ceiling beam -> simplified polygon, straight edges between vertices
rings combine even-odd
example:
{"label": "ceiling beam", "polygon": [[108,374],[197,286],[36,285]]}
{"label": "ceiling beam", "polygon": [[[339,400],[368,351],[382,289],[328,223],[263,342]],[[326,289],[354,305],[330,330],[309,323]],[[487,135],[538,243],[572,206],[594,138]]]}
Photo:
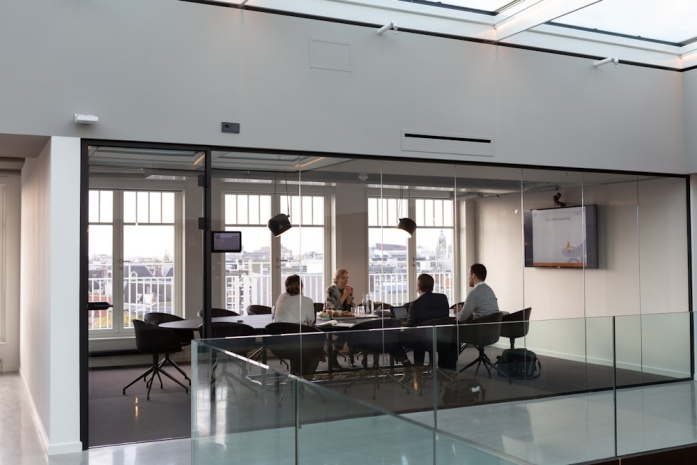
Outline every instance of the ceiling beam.
{"label": "ceiling beam", "polygon": [[530,29],[596,3],[603,0],[544,0],[536,1],[532,0],[527,8],[517,9],[510,15],[494,25],[496,36],[496,41],[502,41],[516,34]]}

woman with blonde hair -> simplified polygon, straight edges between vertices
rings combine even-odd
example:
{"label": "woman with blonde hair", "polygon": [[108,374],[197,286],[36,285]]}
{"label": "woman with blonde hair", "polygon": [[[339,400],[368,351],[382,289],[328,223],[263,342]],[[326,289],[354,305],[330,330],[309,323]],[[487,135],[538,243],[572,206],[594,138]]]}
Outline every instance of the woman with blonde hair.
{"label": "woman with blonde hair", "polygon": [[352,307],[355,305],[353,301],[353,288],[348,285],[349,275],[348,270],[340,268],[335,271],[333,282],[334,284],[328,287],[326,291],[325,307],[329,309],[338,310],[351,311]]}

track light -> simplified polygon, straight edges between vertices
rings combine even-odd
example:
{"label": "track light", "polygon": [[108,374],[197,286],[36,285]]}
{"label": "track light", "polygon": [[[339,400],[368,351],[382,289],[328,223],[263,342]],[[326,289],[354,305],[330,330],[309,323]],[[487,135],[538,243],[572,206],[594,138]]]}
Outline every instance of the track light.
{"label": "track light", "polygon": [[282,234],[292,228],[292,226],[289,220],[289,216],[285,214],[281,213],[271,218],[268,222],[267,225],[272,234],[276,237]]}
{"label": "track light", "polygon": [[416,224],[411,218],[406,217],[404,218],[400,218],[397,228],[407,233],[411,238],[415,232],[417,228]]}
{"label": "track light", "polygon": [[386,24],[377,30],[377,33],[380,35],[387,31],[388,30],[392,29],[396,35],[397,31],[398,33],[398,27],[394,21],[391,21],[387,24]]}
{"label": "track light", "polygon": [[598,67],[606,64],[611,62],[615,64],[616,67],[619,63],[619,59],[616,57],[609,57],[602,60],[596,61],[593,63],[594,67]]}

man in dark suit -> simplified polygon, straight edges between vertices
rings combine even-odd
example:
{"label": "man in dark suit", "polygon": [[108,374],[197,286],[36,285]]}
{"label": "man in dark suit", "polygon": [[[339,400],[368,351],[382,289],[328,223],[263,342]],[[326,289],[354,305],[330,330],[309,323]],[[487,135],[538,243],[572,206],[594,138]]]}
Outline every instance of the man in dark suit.
{"label": "man in dark suit", "polygon": [[[419,275],[417,279],[417,289],[419,296],[409,304],[406,326],[418,326],[425,321],[449,316],[449,303],[446,295],[438,293],[433,293],[434,283],[434,279],[431,275],[423,273]],[[423,365],[424,361],[426,348],[417,341],[413,341],[409,345],[413,348],[414,360],[415,365]],[[431,353],[431,364],[433,358]]]}

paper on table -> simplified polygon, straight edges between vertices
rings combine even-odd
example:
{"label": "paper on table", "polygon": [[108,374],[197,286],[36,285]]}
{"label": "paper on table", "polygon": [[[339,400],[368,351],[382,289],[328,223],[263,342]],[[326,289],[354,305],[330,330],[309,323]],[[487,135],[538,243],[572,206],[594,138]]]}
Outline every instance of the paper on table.
{"label": "paper on table", "polygon": [[333,326],[337,324],[339,322],[336,320],[328,320],[320,323],[316,323],[316,326]]}

